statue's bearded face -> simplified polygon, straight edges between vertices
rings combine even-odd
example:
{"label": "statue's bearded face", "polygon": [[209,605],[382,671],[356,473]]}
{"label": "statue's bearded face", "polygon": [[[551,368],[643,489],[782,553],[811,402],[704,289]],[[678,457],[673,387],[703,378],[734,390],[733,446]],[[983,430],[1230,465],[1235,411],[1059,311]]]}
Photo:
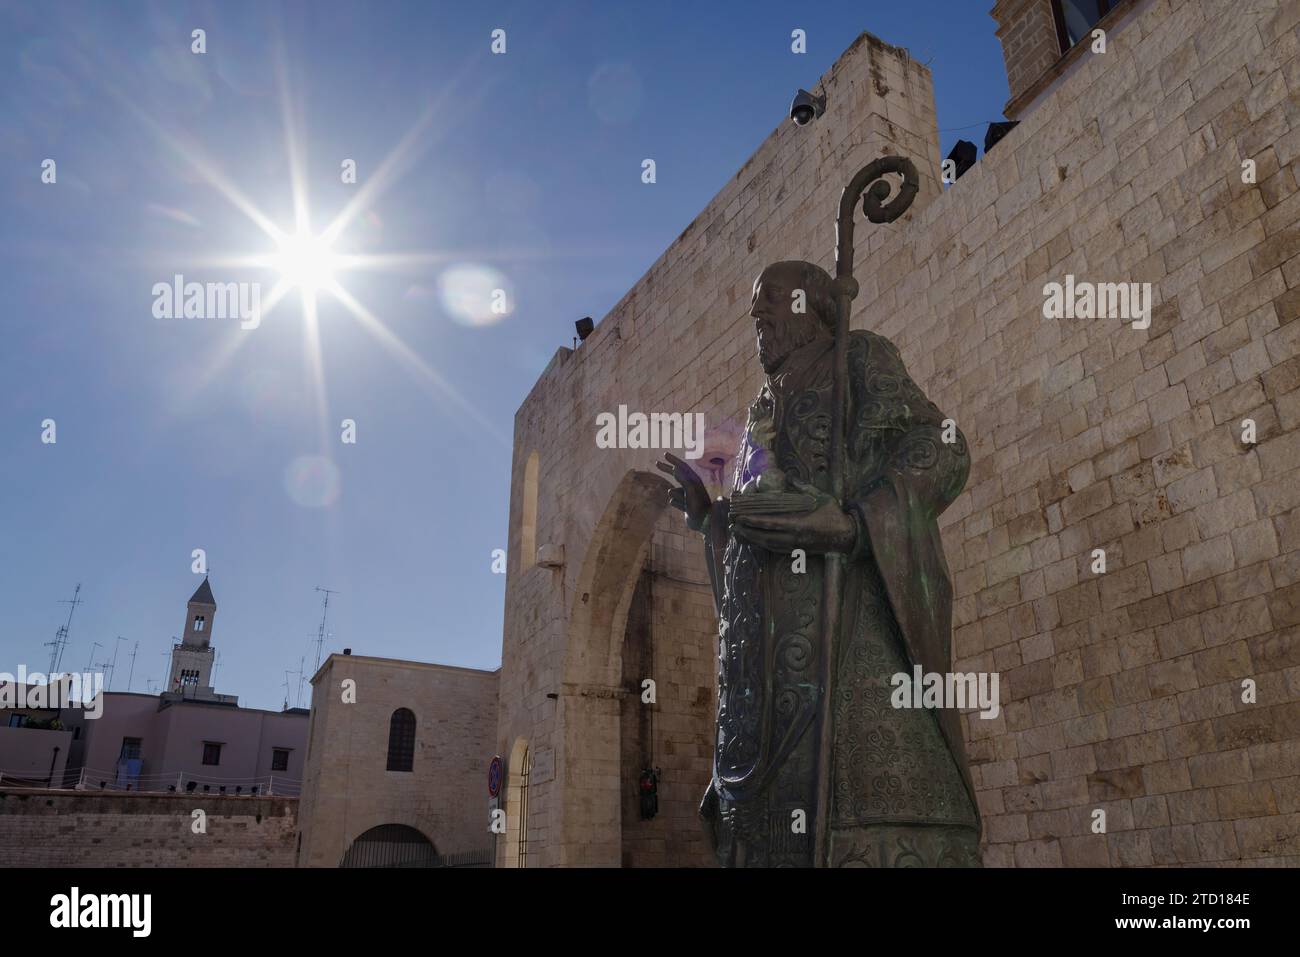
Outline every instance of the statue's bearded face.
{"label": "statue's bearded face", "polygon": [[755,285],[750,316],[754,317],[760,363],[768,374],[775,373],[789,355],[812,340],[830,333],[810,310],[799,314],[793,311],[795,279],[773,270],[763,274]]}

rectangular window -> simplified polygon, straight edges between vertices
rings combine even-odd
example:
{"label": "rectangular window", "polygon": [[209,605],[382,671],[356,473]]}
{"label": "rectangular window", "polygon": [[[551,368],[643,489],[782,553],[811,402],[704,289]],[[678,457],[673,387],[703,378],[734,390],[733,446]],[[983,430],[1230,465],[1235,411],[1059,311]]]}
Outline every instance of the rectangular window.
{"label": "rectangular window", "polygon": [[222,743],[204,742],[202,765],[219,766]]}
{"label": "rectangular window", "polygon": [[139,759],[141,756],[142,738],[124,737],[122,743],[119,760],[126,760]]}
{"label": "rectangular window", "polygon": [[18,728],[23,726],[26,722],[28,716],[21,714],[9,714],[8,725],[9,727]]}
{"label": "rectangular window", "polygon": [[1123,0],[1053,0],[1053,9],[1062,54],[1091,35],[1091,30],[1102,18],[1119,4]]}
{"label": "rectangular window", "polygon": [[288,769],[288,765],[290,750],[286,749],[274,748],[272,753],[271,770],[276,771],[284,771]]}

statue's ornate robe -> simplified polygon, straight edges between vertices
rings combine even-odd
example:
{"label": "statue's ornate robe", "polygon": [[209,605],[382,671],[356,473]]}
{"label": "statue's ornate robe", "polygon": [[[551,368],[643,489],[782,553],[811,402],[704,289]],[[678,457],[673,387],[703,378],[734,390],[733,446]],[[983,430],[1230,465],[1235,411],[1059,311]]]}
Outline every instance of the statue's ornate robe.
{"label": "statue's ornate robe", "polygon": [[[879,335],[860,331],[850,333],[845,501],[858,526],[857,544],[846,560],[839,631],[831,665],[831,763],[822,771],[830,788],[828,856],[832,866],[978,866],[979,821],[956,709],[896,709],[890,705],[891,676],[920,664],[925,673],[951,671],[951,588],[936,519],[961,491],[970,467],[964,436],[942,442],[944,416],[908,376],[895,345]],[[717,501],[704,534],[720,617],[719,694],[713,779],[700,810],[723,866],[809,866],[813,863],[817,762],[816,718],[821,705],[820,639],[824,559],[810,554],[802,571],[790,555],[773,553],[740,540],[728,532],[729,499]],[[792,478],[830,492],[829,456],[834,345],[825,337],[796,350],[768,380],[754,405],[735,467],[735,492],[773,464]],[[771,449],[755,437],[775,437]]]}

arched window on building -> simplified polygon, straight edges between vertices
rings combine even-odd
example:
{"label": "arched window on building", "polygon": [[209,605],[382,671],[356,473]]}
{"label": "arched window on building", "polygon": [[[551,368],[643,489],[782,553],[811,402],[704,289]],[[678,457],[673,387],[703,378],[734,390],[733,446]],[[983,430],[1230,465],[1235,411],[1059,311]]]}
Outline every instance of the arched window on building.
{"label": "arched window on building", "polygon": [[205,617],[201,615],[195,617],[193,627],[194,632],[199,632],[204,630],[205,621]]}
{"label": "arched window on building", "polygon": [[525,570],[532,568],[536,561],[536,533],[537,519],[539,454],[535,451],[530,454],[525,467],[520,536],[520,569]]}
{"label": "arched window on building", "polygon": [[413,761],[415,741],[416,721],[413,712],[405,708],[400,708],[393,712],[390,722],[390,730],[388,747],[387,770],[409,772],[413,770]]}

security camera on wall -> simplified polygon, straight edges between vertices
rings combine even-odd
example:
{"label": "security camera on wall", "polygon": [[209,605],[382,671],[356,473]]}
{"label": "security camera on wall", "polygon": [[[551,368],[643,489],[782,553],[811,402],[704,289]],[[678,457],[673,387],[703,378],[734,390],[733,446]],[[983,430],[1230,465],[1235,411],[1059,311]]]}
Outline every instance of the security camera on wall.
{"label": "security camera on wall", "polygon": [[804,126],[823,115],[826,105],[826,95],[817,96],[803,89],[799,89],[791,104],[789,117],[799,126]]}

